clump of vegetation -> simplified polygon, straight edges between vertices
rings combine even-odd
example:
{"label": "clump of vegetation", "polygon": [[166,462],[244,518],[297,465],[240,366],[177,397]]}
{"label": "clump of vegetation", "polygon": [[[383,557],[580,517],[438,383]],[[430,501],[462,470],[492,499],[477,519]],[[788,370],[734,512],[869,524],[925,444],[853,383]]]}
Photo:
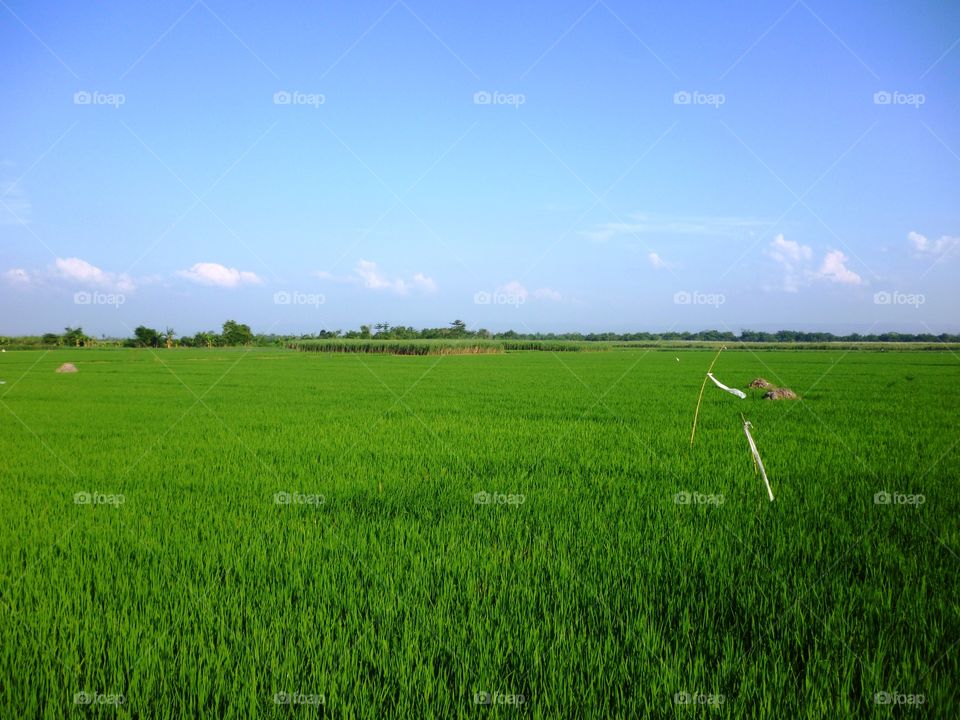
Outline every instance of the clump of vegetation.
{"label": "clump of vegetation", "polygon": [[797,393],[788,388],[776,388],[767,392],[763,396],[763,400],[793,400],[798,399]]}
{"label": "clump of vegetation", "polygon": [[49,333],[44,334],[41,338],[43,344],[48,345],[52,345],[74,347],[83,347],[96,344],[95,340],[86,335],[81,327],[74,328],[70,327],[66,327],[63,334]]}
{"label": "clump of vegetation", "polygon": [[134,338],[126,342],[126,346],[135,347],[171,348],[176,346],[183,347],[204,347],[208,348],[217,347],[242,346],[254,344],[256,338],[250,327],[232,320],[228,320],[223,324],[221,334],[214,331],[201,331],[192,336],[183,336],[177,340],[174,329],[168,327],[162,332],[143,326],[137,327],[134,332]]}
{"label": "clump of vegetation", "polygon": [[309,340],[292,343],[288,346],[292,349],[311,352],[354,353],[368,353],[406,355],[446,355],[503,353],[504,349],[502,345],[489,341],[459,340],[406,340],[354,339],[333,339],[331,340]]}

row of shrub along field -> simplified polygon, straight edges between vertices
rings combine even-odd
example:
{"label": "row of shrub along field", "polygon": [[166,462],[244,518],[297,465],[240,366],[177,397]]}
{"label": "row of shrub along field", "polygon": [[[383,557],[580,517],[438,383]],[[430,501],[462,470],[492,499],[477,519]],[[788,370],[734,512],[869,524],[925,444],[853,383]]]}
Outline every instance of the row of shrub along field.
{"label": "row of shrub along field", "polygon": [[308,352],[387,354],[406,355],[457,355],[496,354],[511,351],[539,351],[562,352],[600,351],[612,349],[611,343],[595,342],[581,342],[557,340],[486,340],[464,339],[411,340],[345,339],[306,340],[289,343],[288,348]]}
{"label": "row of shrub along field", "polygon": [[[551,351],[595,351],[615,349],[670,349],[677,350],[718,348],[723,346],[748,350],[812,350],[913,351],[945,351],[960,352],[960,343],[902,342],[854,342],[846,341],[824,342],[746,342],[739,341],[665,340],[598,341],[553,339],[433,339],[391,340],[337,338],[333,339],[294,340],[254,346],[267,348],[285,345],[288,349],[311,350],[326,352],[365,352],[385,354],[471,354],[494,353],[502,351],[486,348],[490,345],[499,346],[503,351],[520,350]],[[447,352],[399,351],[392,349],[394,345],[419,344],[431,343],[449,346],[457,344],[479,349],[463,352]],[[55,350],[70,347],[56,344],[31,344],[15,343],[2,346],[4,350],[15,351]],[[122,346],[123,340],[92,341],[87,347],[99,350],[127,350]],[[333,347],[333,343],[356,344],[356,350]],[[324,344],[322,348],[300,346]],[[379,344],[387,349],[375,349]],[[224,350],[229,348],[220,347],[216,350]]]}
{"label": "row of shrub along field", "polygon": [[321,340],[307,340],[290,343],[287,347],[300,351],[326,353],[357,353],[411,355],[453,355],[502,353],[505,349],[497,344],[490,342],[467,340],[388,340],[366,339],[325,339]]}
{"label": "row of shrub along field", "polygon": [[[707,386],[694,448],[688,442],[698,389],[715,351],[665,352],[517,353],[418,358],[261,350],[66,350],[0,353],[0,570],[0,718],[105,717],[167,719],[186,717],[490,718],[697,717],[801,718],[899,717],[956,718],[960,673],[960,493],[956,468],[960,362],[949,353],[725,352],[713,368],[719,380],[749,392],[744,401]],[[777,498],[770,504],[741,430],[740,412],[749,420]],[[745,386],[758,375],[799,392],[800,401],[770,402]],[[79,692],[126,697],[119,707],[74,704]],[[877,703],[878,692],[924,697],[920,708]],[[278,692],[325,700],[323,708],[277,704]],[[476,704],[488,691],[515,701],[508,707]],[[78,364],[77,374],[54,374],[64,361]]]}
{"label": "row of shrub along field", "polygon": [[798,350],[861,351],[887,352],[892,351],[937,351],[960,352],[960,344],[946,343],[844,342],[751,343],[712,341],[684,341],[674,340],[652,341],[597,341],[498,339],[416,339],[410,340],[388,339],[350,339],[337,338],[293,341],[287,348],[304,351],[412,355],[442,355],[499,353],[513,351],[580,352],[590,351],[663,349],[684,350],[718,349],[722,347],[737,348],[749,351],[760,350],[794,351]]}
{"label": "row of shrub along field", "polygon": [[655,340],[653,341],[609,341],[602,343],[617,349],[671,349],[675,350],[694,349],[718,349],[722,347],[742,349],[747,351],[758,350],[780,350],[785,351],[808,350],[819,350],[846,351],[850,350],[883,352],[890,351],[933,351],[960,352],[960,343],[896,342],[850,342],[846,341],[828,342],[761,342],[682,340]]}

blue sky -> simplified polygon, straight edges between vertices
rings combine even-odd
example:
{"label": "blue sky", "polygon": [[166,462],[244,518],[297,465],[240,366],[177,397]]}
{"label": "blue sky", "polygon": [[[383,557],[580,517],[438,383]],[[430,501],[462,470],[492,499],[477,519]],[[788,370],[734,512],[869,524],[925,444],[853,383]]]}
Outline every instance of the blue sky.
{"label": "blue sky", "polygon": [[202,0],[161,4],[3,1],[0,7],[0,280],[3,334],[45,332],[80,324],[91,334],[126,335],[139,323],[192,333],[234,318],[262,332],[310,332],[376,322],[436,326],[461,317],[472,327],[519,330],[816,329],[836,331],[958,331],[960,228],[960,7],[942,3],[708,2],[641,5],[615,0],[542,3],[330,2],[273,5]]}

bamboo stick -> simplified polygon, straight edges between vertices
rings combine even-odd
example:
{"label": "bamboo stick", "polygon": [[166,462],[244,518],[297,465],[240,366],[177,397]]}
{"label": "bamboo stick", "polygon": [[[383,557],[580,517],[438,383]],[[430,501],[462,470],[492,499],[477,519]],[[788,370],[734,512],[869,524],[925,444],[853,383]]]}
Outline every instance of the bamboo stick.
{"label": "bamboo stick", "polygon": [[765,483],[770,502],[774,501],[774,496],[764,467],[755,443],[749,430],[752,424],[748,421],[744,420],[743,428],[749,443],[755,462],[758,466],[761,474]]}
{"label": "bamboo stick", "polygon": [[712,371],[714,366],[722,351],[726,349],[726,346],[721,346],[709,367],[707,373],[704,377],[701,387],[696,408],[690,440],[690,446],[692,447],[694,443],[695,434],[697,426],[699,412],[706,383],[709,375]]}

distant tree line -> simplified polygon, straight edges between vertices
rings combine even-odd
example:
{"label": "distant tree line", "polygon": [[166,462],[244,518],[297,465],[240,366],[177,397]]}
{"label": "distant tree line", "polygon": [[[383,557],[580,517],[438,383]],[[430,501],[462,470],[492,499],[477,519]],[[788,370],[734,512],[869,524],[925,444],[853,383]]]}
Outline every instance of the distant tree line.
{"label": "distant tree line", "polygon": [[174,330],[169,327],[159,330],[142,325],[134,329],[132,338],[105,338],[97,339],[87,335],[81,327],[74,328],[66,327],[63,333],[48,333],[38,336],[6,337],[0,335],[0,346],[41,346],[84,347],[88,346],[115,347],[163,348],[182,347],[216,347],[273,344],[273,341],[265,341],[263,336],[255,336],[248,325],[229,320],[223,324],[221,333],[212,330],[198,332],[192,336],[182,336],[177,338]]}
{"label": "distant tree line", "polygon": [[178,337],[170,326],[160,330],[141,325],[135,328],[133,338],[96,339],[86,335],[81,328],[65,328],[63,334],[49,333],[40,336],[18,337],[0,337],[0,346],[115,346],[161,348],[184,347],[281,346],[295,340],[330,339],[472,339],[560,340],[610,342],[705,341],[760,343],[890,342],[913,343],[959,343],[960,338],[958,334],[909,333],[887,332],[883,333],[836,335],[832,333],[785,330],[774,332],[743,330],[738,334],[730,331],[706,330],[697,332],[559,333],[521,333],[513,330],[495,333],[483,328],[470,331],[464,321],[458,319],[443,327],[417,329],[411,326],[391,325],[386,322],[360,326],[357,330],[322,330],[313,334],[292,335],[254,334],[249,325],[227,320],[220,331],[200,331],[191,336]]}
{"label": "distant tree line", "polygon": [[890,332],[862,335],[858,333],[839,335],[826,332],[808,332],[788,330],[773,332],[742,330],[739,334],[728,331],[709,330],[690,332],[567,333],[523,333],[512,330],[493,333],[486,329],[468,330],[462,320],[456,320],[447,327],[417,329],[407,326],[391,326],[387,323],[361,326],[359,330],[342,331],[336,330],[296,336],[260,336],[271,343],[298,339],[367,338],[390,339],[431,339],[454,338],[541,340],[602,341],[610,342],[653,341],[706,341],[762,343],[784,342],[811,343],[836,342],[960,342],[960,335],[923,333],[917,334]]}

